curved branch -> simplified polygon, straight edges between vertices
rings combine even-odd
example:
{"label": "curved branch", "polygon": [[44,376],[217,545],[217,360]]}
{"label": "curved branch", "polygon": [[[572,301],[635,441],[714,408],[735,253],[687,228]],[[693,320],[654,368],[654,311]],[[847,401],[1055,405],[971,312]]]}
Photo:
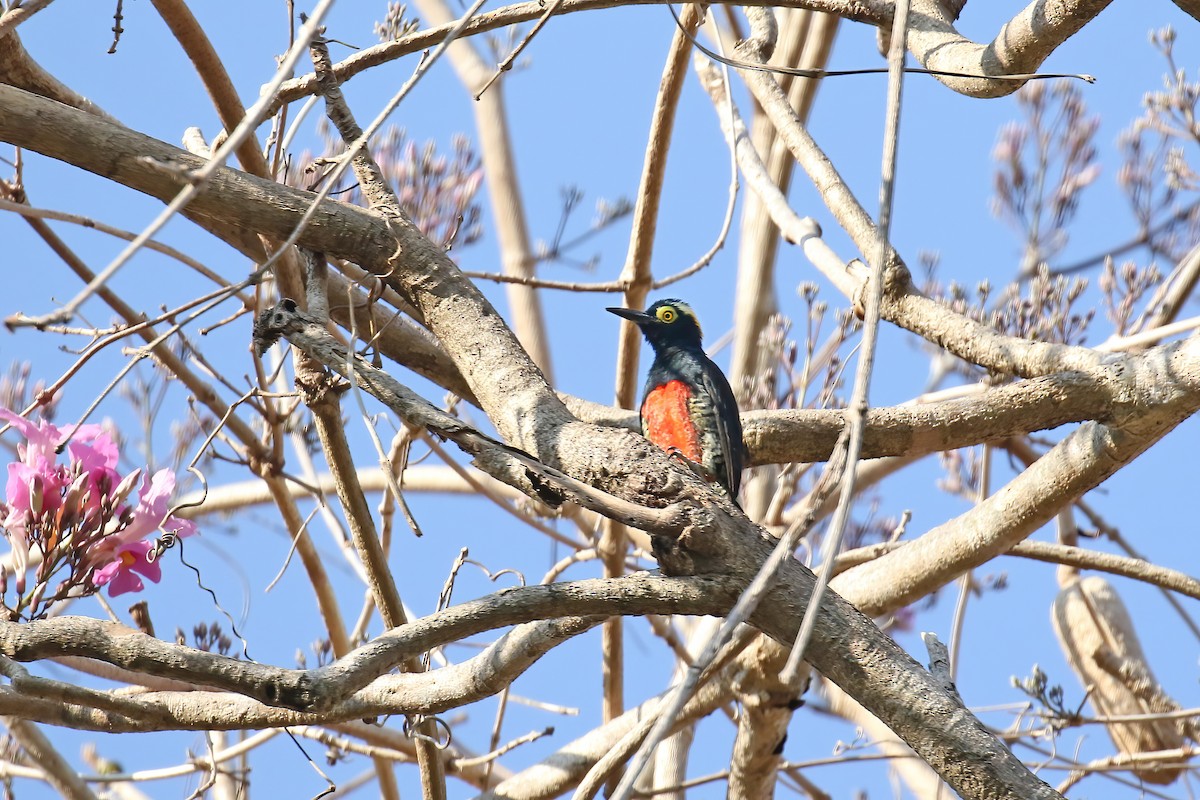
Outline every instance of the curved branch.
{"label": "curved branch", "polygon": [[[54,691],[56,682],[42,679],[13,679],[12,691],[0,694],[0,713],[14,713],[13,708],[29,702],[30,710],[23,717],[75,728],[116,732],[138,732],[172,730],[236,730],[340,722],[391,714],[422,715],[436,714],[497,694],[555,646],[595,626],[601,618],[563,617],[519,626],[472,659],[431,672],[386,675],[329,708],[318,711],[297,711],[275,707],[242,695],[206,692],[149,692],[119,697],[107,692],[71,687],[69,700]],[[52,711],[39,703],[55,702],[59,709]]]}
{"label": "curved branch", "polygon": [[[991,388],[970,397],[931,403],[877,408],[869,410],[863,450],[863,458],[922,455],[1003,439],[1020,433],[1109,416],[1114,405],[1107,389],[1079,373],[1066,373]],[[827,459],[845,423],[845,413],[840,410],[788,410],[749,412],[743,415],[744,434],[752,465],[776,463],[821,461]]]}
{"label": "curved branch", "polygon": [[[509,589],[453,607],[395,628],[329,665],[308,670],[288,669],[235,659],[167,643],[116,623],[70,616],[25,623],[0,622],[0,653],[21,662],[68,656],[84,656],[144,674],[175,679],[243,695],[265,705],[311,711],[331,708],[407,659],[437,646],[500,627],[568,615],[589,617],[616,614],[674,613],[693,614],[722,613],[736,598],[737,582],[732,578],[702,577],[671,579],[641,575],[614,580],[595,580]],[[358,710],[345,718],[375,714]]]}
{"label": "curved branch", "polygon": [[[1196,398],[1176,409],[1158,430],[1142,435],[1096,423],[1086,423],[995,494],[962,515],[930,530],[906,546],[836,577],[830,584],[835,590],[854,598],[860,610],[875,615],[890,612],[929,594],[969,570],[1012,548],[1055,516],[1058,511],[1107,479],[1155,443],[1159,438],[1200,407],[1200,398]],[[875,585],[881,579],[889,582],[886,588]]]}
{"label": "curved branch", "polygon": [[97,800],[95,795],[80,776],[39,729],[36,724],[27,720],[8,717],[4,721],[14,739],[18,742],[31,761],[45,771],[47,781],[59,791],[62,797],[72,800]]}
{"label": "curved branch", "polygon": [[[432,27],[358,51],[333,67],[339,81],[345,81],[368,69],[429,48],[442,41],[458,22],[444,21]],[[891,4],[877,0],[756,0],[748,2],[737,0],[736,5],[756,5],[817,10],[864,22],[879,22],[890,18]],[[531,0],[501,8],[489,13],[478,15],[469,21],[460,34],[464,38],[496,29],[534,20],[546,15],[547,5],[539,0]],[[555,12],[556,16],[579,12],[624,6],[661,5],[668,0],[562,0]],[[272,113],[283,104],[317,93],[315,73],[289,80],[282,86],[272,107]],[[735,0],[720,0],[733,4]]]}
{"label": "curved branch", "polygon": [[[1185,573],[1140,559],[1055,543],[1027,540],[1014,545],[1004,555],[1119,575],[1200,600],[1200,581]],[[838,557],[836,570],[841,572],[876,559],[884,554],[907,546],[909,542],[888,542],[866,546],[845,552]]]}
{"label": "curved branch", "polygon": [[[991,43],[985,45],[968,40],[954,27],[954,17],[943,0],[913,0],[909,31],[906,38],[907,48],[926,69],[986,76],[1016,75],[1035,72],[1052,53],[1104,9],[1113,0],[1034,0],[1003,26]],[[1018,90],[1025,81],[988,78],[970,78],[935,76],[948,88],[971,97],[986,98],[1005,96]]]}

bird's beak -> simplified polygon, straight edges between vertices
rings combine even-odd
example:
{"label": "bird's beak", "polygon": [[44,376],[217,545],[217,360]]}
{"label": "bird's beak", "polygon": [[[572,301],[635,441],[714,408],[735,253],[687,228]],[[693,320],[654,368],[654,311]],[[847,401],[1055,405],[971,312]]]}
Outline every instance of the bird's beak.
{"label": "bird's beak", "polygon": [[641,326],[654,320],[654,317],[642,311],[631,309],[616,307],[608,307],[607,311]]}

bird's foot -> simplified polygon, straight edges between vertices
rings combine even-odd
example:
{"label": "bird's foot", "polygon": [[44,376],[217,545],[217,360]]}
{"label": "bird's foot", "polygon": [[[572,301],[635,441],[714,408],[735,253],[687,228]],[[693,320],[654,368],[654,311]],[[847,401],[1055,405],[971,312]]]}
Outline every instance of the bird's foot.
{"label": "bird's foot", "polygon": [[709,483],[715,483],[718,481],[717,477],[702,464],[689,458],[680,448],[672,446],[665,449],[669,458],[680,462],[699,477]]}

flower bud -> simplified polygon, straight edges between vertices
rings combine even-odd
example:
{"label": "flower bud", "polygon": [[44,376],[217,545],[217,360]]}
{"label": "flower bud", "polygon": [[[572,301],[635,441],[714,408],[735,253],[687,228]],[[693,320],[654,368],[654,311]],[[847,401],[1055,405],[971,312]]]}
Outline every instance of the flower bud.
{"label": "flower bud", "polygon": [[76,477],[65,492],[61,508],[61,522],[62,526],[68,526],[79,517],[80,512],[86,505],[88,490],[87,491],[88,477],[85,473]]}
{"label": "flower bud", "polygon": [[29,506],[32,515],[36,520],[41,514],[44,498],[44,481],[40,475],[34,474],[31,478],[28,486],[29,492]]}
{"label": "flower bud", "polygon": [[118,485],[111,495],[113,507],[124,502],[126,498],[132,491],[141,475],[142,469],[138,468],[125,477]]}

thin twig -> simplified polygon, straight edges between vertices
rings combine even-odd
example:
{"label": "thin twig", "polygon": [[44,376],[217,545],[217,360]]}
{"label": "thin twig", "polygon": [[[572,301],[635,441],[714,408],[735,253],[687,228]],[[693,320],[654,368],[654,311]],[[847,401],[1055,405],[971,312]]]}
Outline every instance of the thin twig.
{"label": "thin twig", "polygon": [[517,58],[546,24],[552,16],[558,12],[564,0],[554,0],[547,7],[545,12],[511,52],[497,67],[493,74],[474,95],[474,99],[478,102],[487,90],[504,72],[509,71]]}
{"label": "thin twig", "polygon": [[795,681],[799,675],[803,656],[817,619],[817,611],[832,575],[835,559],[845,532],[854,498],[857,473],[856,467],[861,449],[869,403],[869,387],[873,368],[890,247],[890,229],[896,170],[906,37],[909,7],[909,0],[897,0],[892,29],[892,46],[889,53],[889,79],[880,194],[880,211],[876,234],[875,264],[866,292],[861,349],[851,398],[848,405],[846,427],[849,432],[846,461],[838,507],[827,531],[823,549],[823,562],[813,589],[813,594],[781,677],[786,682]]}
{"label": "thin twig", "polygon": [[[66,222],[107,234],[126,241],[133,241],[137,235],[133,233],[87,217],[49,209],[35,208],[24,203],[10,201],[0,198],[0,210],[11,211],[23,217],[49,219]],[[182,263],[219,286],[224,287],[229,284],[225,279],[199,261],[176,249],[160,242],[152,240],[145,243],[146,249],[161,253]],[[250,303],[248,298],[238,295],[238,299],[247,307]]]}
{"label": "thin twig", "polygon": [[80,306],[100,288],[173,218],[176,214],[196,197],[214,174],[223,167],[231,154],[257,127],[272,101],[276,90],[291,73],[334,0],[321,0],[313,11],[312,16],[302,29],[300,38],[281,61],[272,80],[264,87],[259,100],[248,112],[228,138],[201,168],[181,175],[186,180],[186,184],[159,215],[111,262],[89,282],[81,292],[56,311],[35,319],[11,320],[9,325],[35,326],[72,320]]}
{"label": "thin twig", "polygon": [[499,747],[494,747],[489,753],[479,756],[454,760],[450,765],[453,769],[464,769],[475,766],[490,764],[503,755],[522,745],[535,741],[545,736],[553,735],[555,729],[551,726],[538,731],[532,731],[517,738]]}

